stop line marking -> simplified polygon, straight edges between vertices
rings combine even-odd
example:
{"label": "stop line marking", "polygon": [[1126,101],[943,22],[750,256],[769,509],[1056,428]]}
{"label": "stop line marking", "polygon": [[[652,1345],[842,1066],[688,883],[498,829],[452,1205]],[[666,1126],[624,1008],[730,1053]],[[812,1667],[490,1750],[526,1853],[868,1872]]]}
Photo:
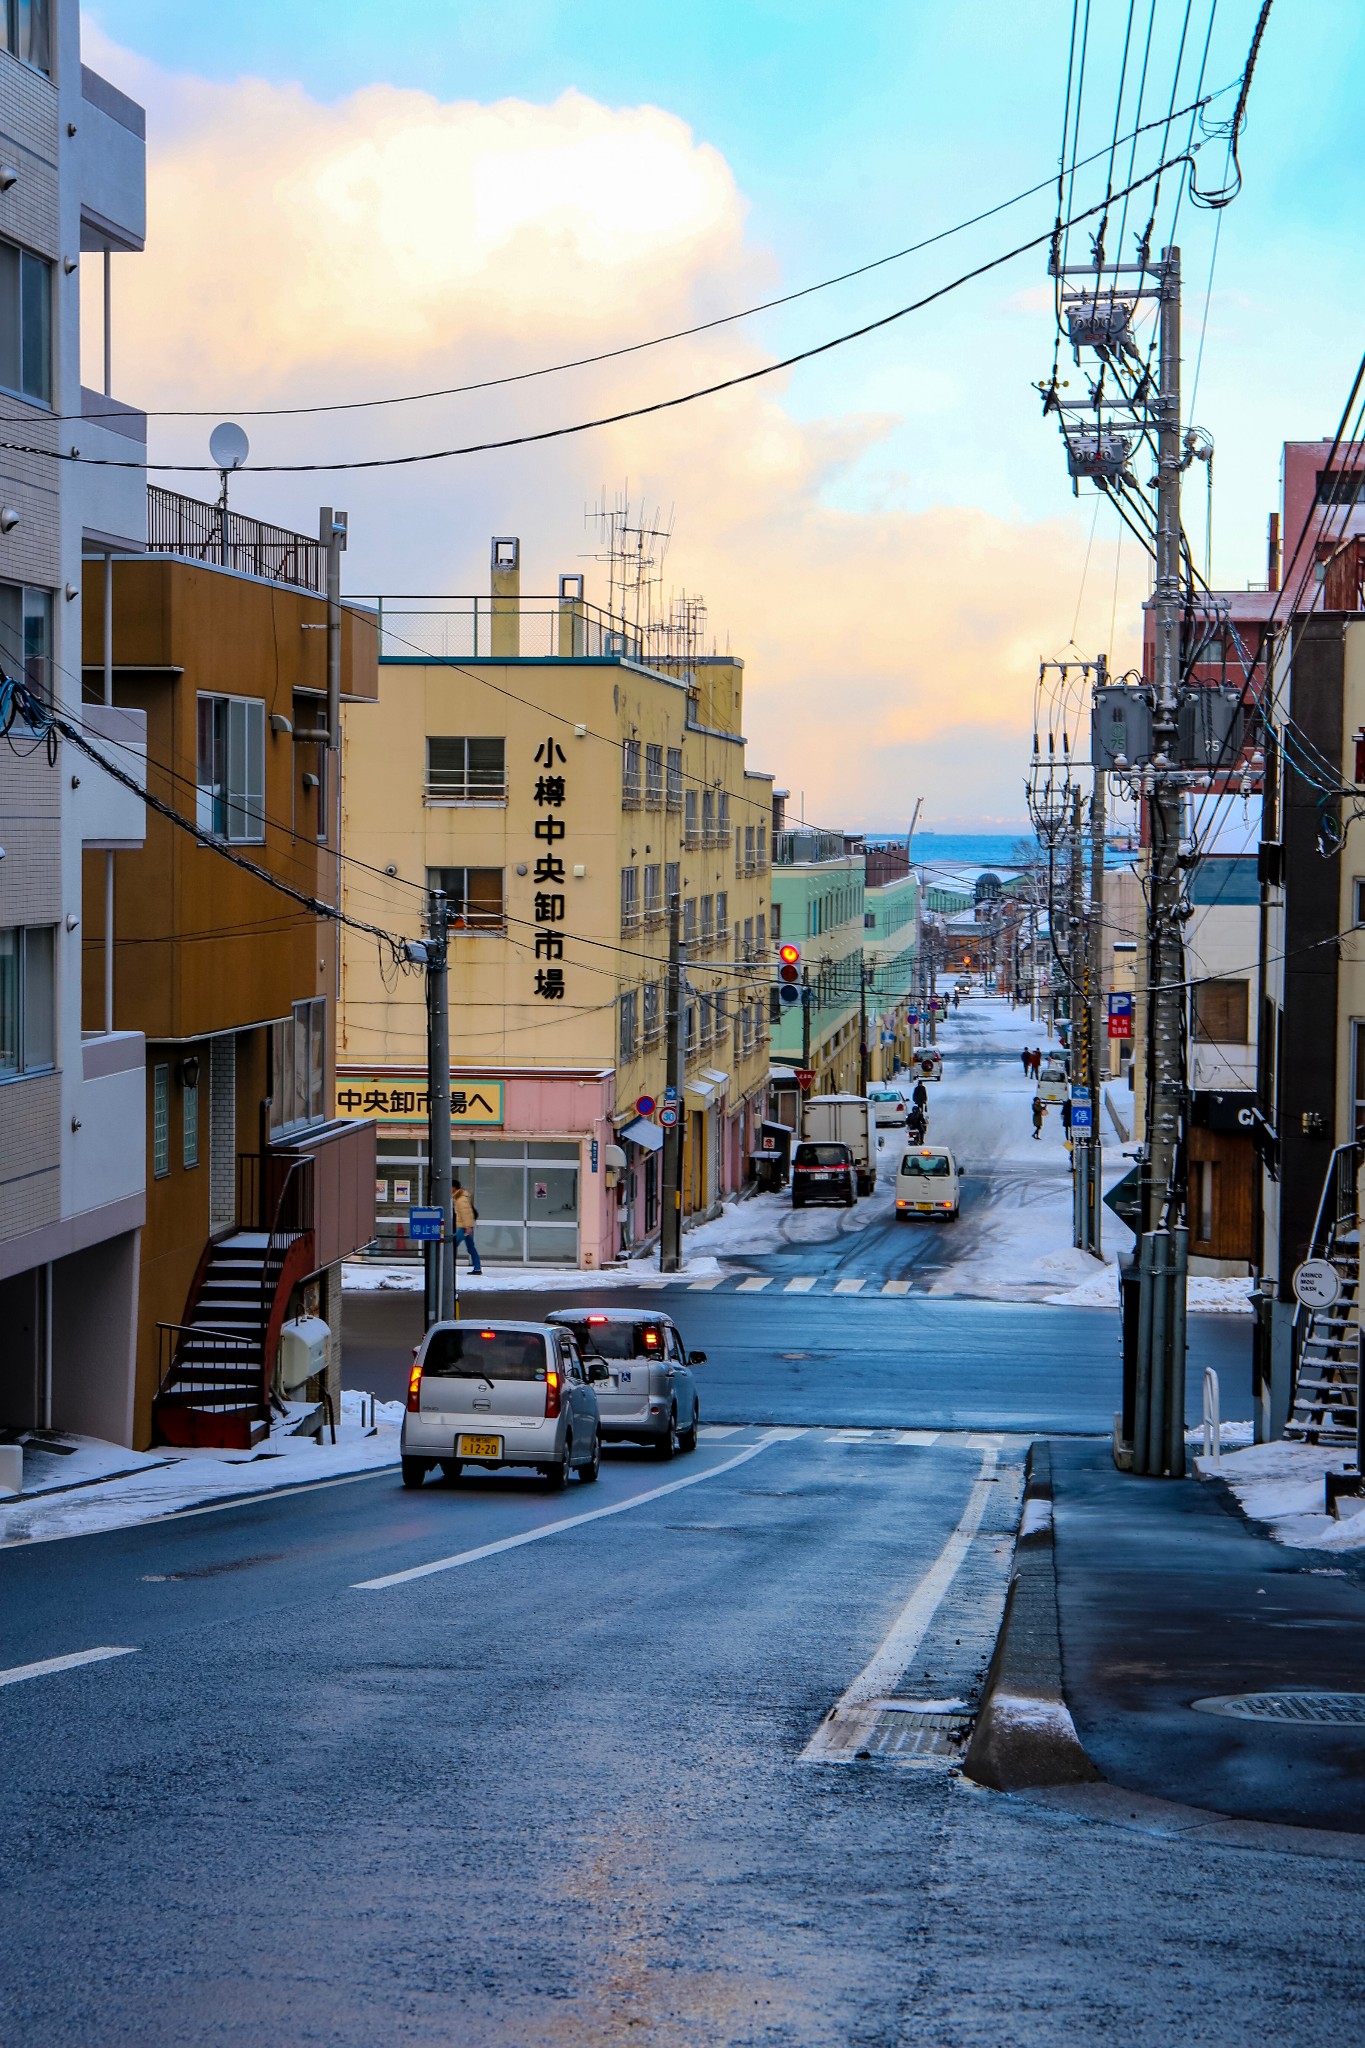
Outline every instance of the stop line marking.
{"label": "stop line marking", "polygon": [[136,1646],[100,1646],[83,1651],[50,1658],[0,1671],[0,1688],[45,1676],[136,1653]]}

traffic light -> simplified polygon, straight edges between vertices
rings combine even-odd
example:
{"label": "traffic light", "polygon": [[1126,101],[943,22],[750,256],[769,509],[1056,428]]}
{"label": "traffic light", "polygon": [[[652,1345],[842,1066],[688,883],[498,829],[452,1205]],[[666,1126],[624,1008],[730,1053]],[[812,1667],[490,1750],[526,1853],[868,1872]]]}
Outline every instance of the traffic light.
{"label": "traffic light", "polygon": [[779,950],[779,1003],[788,1007],[798,1004],[801,1000],[800,977],[800,948],[791,944],[783,944]]}

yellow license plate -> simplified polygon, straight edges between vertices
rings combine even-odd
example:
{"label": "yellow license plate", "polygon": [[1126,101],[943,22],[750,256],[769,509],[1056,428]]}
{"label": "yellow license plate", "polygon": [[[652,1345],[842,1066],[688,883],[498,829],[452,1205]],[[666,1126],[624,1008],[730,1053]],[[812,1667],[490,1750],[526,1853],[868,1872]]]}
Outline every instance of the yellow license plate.
{"label": "yellow license plate", "polygon": [[458,1455],[463,1458],[480,1459],[498,1459],[502,1458],[503,1440],[500,1436],[461,1434],[458,1439]]}
{"label": "yellow license plate", "polygon": [[923,1202],[915,1204],[917,1211],[932,1211],[934,1207],[933,1203]]}

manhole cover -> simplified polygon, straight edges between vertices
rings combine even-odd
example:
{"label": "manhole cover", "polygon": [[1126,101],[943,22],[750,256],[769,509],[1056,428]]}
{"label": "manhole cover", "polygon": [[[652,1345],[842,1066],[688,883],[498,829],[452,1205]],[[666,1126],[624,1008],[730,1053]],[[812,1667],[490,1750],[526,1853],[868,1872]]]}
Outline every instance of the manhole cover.
{"label": "manhole cover", "polygon": [[1314,1691],[1285,1691],[1204,1698],[1191,1703],[1196,1711],[1249,1720],[1284,1723],[1347,1726],[1365,1726],[1365,1693]]}

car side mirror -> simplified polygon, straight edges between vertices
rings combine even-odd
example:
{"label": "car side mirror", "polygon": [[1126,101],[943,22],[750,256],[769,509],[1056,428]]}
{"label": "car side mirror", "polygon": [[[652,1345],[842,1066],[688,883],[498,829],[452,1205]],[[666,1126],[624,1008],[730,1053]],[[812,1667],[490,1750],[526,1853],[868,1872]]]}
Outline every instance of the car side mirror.
{"label": "car side mirror", "polygon": [[611,1376],[609,1367],[603,1362],[595,1359],[588,1367],[588,1378],[590,1383],[599,1383],[609,1381]]}
{"label": "car side mirror", "polygon": [[703,1351],[693,1351],[688,1354],[687,1362],[691,1366],[699,1365],[707,1362],[707,1354]]}

